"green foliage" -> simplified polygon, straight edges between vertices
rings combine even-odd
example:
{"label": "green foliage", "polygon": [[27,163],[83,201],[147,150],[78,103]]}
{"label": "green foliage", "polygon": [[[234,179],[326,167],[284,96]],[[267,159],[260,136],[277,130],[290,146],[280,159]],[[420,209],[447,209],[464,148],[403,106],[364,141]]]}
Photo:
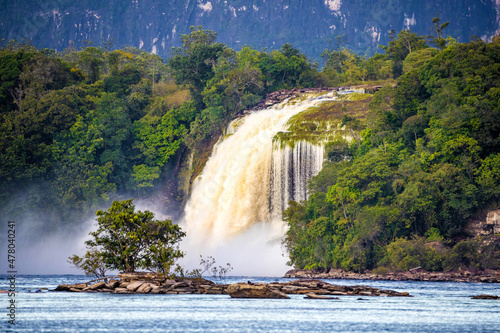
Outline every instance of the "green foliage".
{"label": "green foliage", "polygon": [[102,259],[101,253],[97,249],[93,248],[88,248],[85,254],[81,257],[74,255],[68,257],[68,262],[72,264],[75,268],[82,269],[86,276],[91,276],[97,278],[105,277],[106,273],[106,267]]}
{"label": "green foliage", "polygon": [[395,78],[399,77],[402,73],[403,67],[403,62],[406,58],[409,55],[416,51],[426,48],[425,38],[422,36],[418,36],[418,33],[413,33],[409,30],[403,30],[396,36],[394,29],[389,35],[390,41],[388,46],[382,46],[387,55],[393,62],[393,74]]}
{"label": "green foliage", "polygon": [[132,200],[115,201],[107,211],[100,210],[96,212],[97,218],[97,230],[90,233],[92,239],[85,242],[89,247],[98,251],[107,268],[128,272],[134,272],[138,267],[168,274],[171,266],[176,260],[184,255],[178,248],[178,244],[185,235],[177,225],[168,220],[154,220],[154,214],[149,211],[136,211]]}
{"label": "green foliage", "polygon": [[187,133],[196,111],[193,105],[188,103],[183,105],[179,108],[171,109],[159,119],[159,117],[151,116],[144,117],[139,121],[135,125],[136,136],[138,140],[136,141],[135,148],[139,149],[145,158],[145,162],[149,165],[154,165],[161,167],[175,154],[180,147]]}
{"label": "green foliage", "polygon": [[78,60],[77,62],[78,68],[82,70],[85,75],[87,82],[92,84],[96,82],[100,77],[102,71],[102,67],[104,64],[104,60],[103,51],[97,48],[93,47],[88,47],[82,51],[78,53]]}
{"label": "green foliage", "polygon": [[494,269],[500,269],[500,244],[498,239],[479,238],[477,239],[460,241],[450,250],[448,255],[444,259],[444,270],[456,270],[457,268]]}
{"label": "green foliage", "polygon": [[153,181],[159,178],[160,174],[160,170],[158,166],[154,167],[149,167],[143,164],[138,166],[134,165],[133,168],[133,172],[132,176],[136,184],[137,188],[153,187]]}
{"label": "green foliage", "polygon": [[429,271],[438,271],[442,270],[442,256],[433,248],[426,245],[426,238],[417,237],[412,240],[410,240],[399,238],[394,241],[386,247],[386,256],[382,261],[395,271],[406,271],[413,268],[420,267]]}
{"label": "green foliage", "polygon": [[215,67],[220,57],[227,47],[223,44],[215,42],[216,38],[216,33],[212,31],[203,29],[203,27],[199,26],[196,28],[192,26],[190,35],[182,35],[181,39],[184,46],[178,48],[173,51],[173,55],[169,60],[169,66],[172,68],[173,74],[178,84],[189,84],[194,99],[197,107],[202,108],[203,104],[201,93],[209,80],[214,76],[213,67]]}
{"label": "green foliage", "polygon": [[369,81],[386,80],[392,78],[392,61],[386,56],[377,54],[369,58],[361,57],[350,50],[343,48],[339,50],[325,50],[321,55],[325,60],[325,66],[322,72],[325,82],[329,86],[353,84],[360,82]]}
{"label": "green foliage", "polygon": [[[183,102],[189,101],[189,95],[171,81],[161,58],[135,49],[120,50],[109,52],[93,47],[68,53],[64,55],[53,52],[43,52],[29,46],[9,47],[0,49],[1,100],[0,121],[0,183],[4,190],[0,197],[0,204],[14,207],[17,203],[10,200],[14,196],[24,194],[33,198],[39,196],[35,191],[40,184],[45,184],[46,198],[56,207],[65,207],[47,214],[54,216],[55,222],[65,220],[70,213],[77,220],[79,215],[101,207],[114,197],[117,191],[132,194],[135,189],[151,185],[161,172],[161,168],[180,147],[197,111],[188,105],[180,107]],[[34,210],[51,209],[47,207],[33,206]],[[145,128],[154,122],[155,128]],[[138,171],[134,166],[146,166]]]}

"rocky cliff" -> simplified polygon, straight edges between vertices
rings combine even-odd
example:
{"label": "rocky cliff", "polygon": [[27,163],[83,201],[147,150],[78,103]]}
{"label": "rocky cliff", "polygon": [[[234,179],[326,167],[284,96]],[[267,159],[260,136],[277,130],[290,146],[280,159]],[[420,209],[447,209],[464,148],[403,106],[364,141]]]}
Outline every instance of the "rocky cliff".
{"label": "rocky cliff", "polygon": [[245,44],[258,48],[275,49],[288,41],[312,58],[318,58],[324,49],[338,47],[336,37],[344,36],[343,45],[359,52],[371,54],[379,50],[378,45],[387,45],[390,30],[398,31],[408,28],[420,34],[429,34],[433,17],[438,13],[443,22],[450,21],[446,33],[466,43],[473,35],[488,39],[500,30],[500,0],[465,0],[461,1],[447,0],[410,0],[406,1],[392,0],[293,0],[258,0],[254,1],[236,0],[134,0],[126,1],[112,0],[104,2],[89,0],[74,1],[60,0],[35,1],[31,0],[8,1],[0,0],[0,39],[32,40],[35,46],[62,50],[71,45],[78,47],[87,45],[88,41],[98,45],[112,41],[112,48],[131,46],[154,52],[164,57],[168,56],[172,46],[178,46],[180,35],[188,32],[190,26],[200,25],[219,33],[219,40],[238,50]]}

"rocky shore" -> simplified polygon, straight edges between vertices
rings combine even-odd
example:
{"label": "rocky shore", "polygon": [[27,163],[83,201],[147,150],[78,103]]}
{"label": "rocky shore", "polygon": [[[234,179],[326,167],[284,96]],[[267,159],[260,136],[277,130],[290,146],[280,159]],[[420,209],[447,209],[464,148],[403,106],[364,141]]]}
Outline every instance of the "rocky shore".
{"label": "rocky shore", "polygon": [[120,294],[227,294],[234,298],[290,298],[286,295],[295,294],[303,295],[313,299],[323,299],[327,296],[359,296],[411,297],[408,293],[389,290],[383,290],[362,285],[350,286],[338,286],[319,280],[303,279],[287,282],[259,283],[253,283],[221,284],[216,284],[208,280],[196,278],[166,279],[157,273],[120,273],[117,279],[110,279],[93,283],[84,283],[69,285],[60,285],[53,291],[78,292],[98,292]]}
{"label": "rocky shore", "polygon": [[341,279],[364,280],[378,280],[401,281],[424,281],[447,282],[467,282],[490,283],[500,283],[500,271],[493,270],[477,271],[467,271],[435,272],[427,272],[418,267],[405,272],[381,274],[348,272],[340,269],[332,269],[326,272],[311,270],[291,270],[286,273],[284,277],[288,278],[311,279]]}

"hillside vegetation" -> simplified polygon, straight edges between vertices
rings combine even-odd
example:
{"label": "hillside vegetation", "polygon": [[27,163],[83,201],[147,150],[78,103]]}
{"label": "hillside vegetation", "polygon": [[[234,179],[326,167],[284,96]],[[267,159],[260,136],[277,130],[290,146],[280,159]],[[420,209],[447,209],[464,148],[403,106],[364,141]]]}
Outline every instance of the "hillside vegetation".
{"label": "hillside vegetation", "polygon": [[[499,205],[500,193],[500,45],[497,38],[493,43],[485,43],[479,40],[464,44],[451,43],[438,49],[429,49],[424,43],[402,59],[400,67],[395,63],[394,69],[403,71],[395,87],[387,85],[377,92],[370,103],[370,110],[359,140],[350,144],[339,141],[331,143],[328,147],[329,160],[322,171],[310,183],[311,197],[305,202],[292,204],[284,214],[290,227],[285,242],[290,255],[290,262],[298,268],[321,269],[337,268],[359,271],[376,268],[376,272],[407,270],[419,266],[431,271],[447,270],[461,268],[500,268],[500,246],[498,240],[466,239],[464,228],[471,218]],[[397,46],[397,38],[389,48]]]}

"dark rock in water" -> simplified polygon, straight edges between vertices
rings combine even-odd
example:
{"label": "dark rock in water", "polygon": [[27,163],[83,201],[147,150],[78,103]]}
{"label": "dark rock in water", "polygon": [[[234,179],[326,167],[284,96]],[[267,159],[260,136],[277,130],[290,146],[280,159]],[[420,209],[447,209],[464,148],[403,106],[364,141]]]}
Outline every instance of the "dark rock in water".
{"label": "dark rock in water", "polygon": [[[75,288],[71,288],[67,291],[74,292],[81,292],[84,290],[82,289]],[[36,291],[39,292],[41,291]]]}
{"label": "dark rock in water", "polygon": [[500,297],[495,295],[480,295],[476,296],[473,296],[472,299],[481,299],[496,300],[500,299]]}
{"label": "dark rock in water", "polygon": [[262,298],[285,299],[290,299],[287,295],[279,291],[272,289],[266,285],[249,285],[245,283],[240,283],[236,284],[228,285],[227,291],[231,298]]}
{"label": "dark rock in water", "polygon": [[312,293],[310,293],[306,295],[307,296],[303,298],[306,299],[318,299],[327,300],[331,300],[340,299],[337,297],[332,297],[319,295]]}
{"label": "dark rock in water", "polygon": [[72,285],[60,284],[62,285],[58,285],[54,290],[55,291],[70,291],[71,288],[74,288],[74,285]]}

